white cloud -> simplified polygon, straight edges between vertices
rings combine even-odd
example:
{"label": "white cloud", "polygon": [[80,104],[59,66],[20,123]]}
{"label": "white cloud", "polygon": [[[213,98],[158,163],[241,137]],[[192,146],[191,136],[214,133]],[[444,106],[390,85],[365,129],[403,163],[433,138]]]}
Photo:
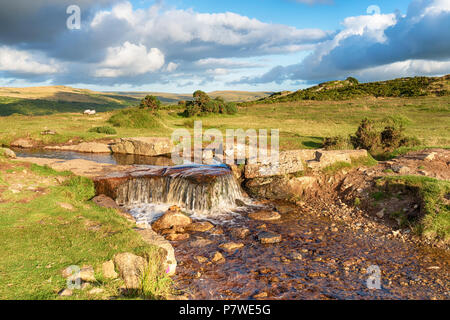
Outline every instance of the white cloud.
{"label": "white cloud", "polygon": [[14,73],[31,74],[52,74],[60,72],[60,66],[54,63],[48,64],[42,63],[37,61],[31,54],[27,52],[14,49],[4,46],[0,47],[0,71],[5,71]]}
{"label": "white cloud", "polygon": [[173,62],[170,62],[167,66],[166,70],[169,72],[173,72],[177,69],[179,65]]}
{"label": "white cloud", "polygon": [[136,45],[126,41],[122,46],[108,48],[106,59],[100,64],[100,68],[95,72],[95,77],[108,77],[131,76],[144,74],[150,72],[154,72],[162,68],[165,62],[164,54],[157,48],[152,48],[148,51],[144,45]]}

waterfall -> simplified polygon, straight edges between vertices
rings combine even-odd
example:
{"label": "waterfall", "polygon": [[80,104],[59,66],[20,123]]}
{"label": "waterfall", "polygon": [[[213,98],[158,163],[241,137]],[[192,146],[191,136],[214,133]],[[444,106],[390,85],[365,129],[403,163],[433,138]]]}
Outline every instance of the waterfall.
{"label": "waterfall", "polygon": [[116,202],[120,205],[132,206],[137,204],[148,203],[177,205],[186,211],[195,212],[208,212],[212,210],[224,210],[236,207],[236,199],[244,200],[244,196],[238,183],[229,169],[221,166],[183,166],[181,167],[169,167],[152,171],[141,172],[131,177],[124,183],[118,186]]}

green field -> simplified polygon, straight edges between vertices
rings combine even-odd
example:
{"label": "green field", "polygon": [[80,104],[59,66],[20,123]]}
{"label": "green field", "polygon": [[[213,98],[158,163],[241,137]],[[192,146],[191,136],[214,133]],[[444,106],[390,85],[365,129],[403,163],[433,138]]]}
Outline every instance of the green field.
{"label": "green field", "polygon": [[[32,116],[14,115],[0,118],[0,144],[7,145],[16,138],[27,137],[46,143],[62,143],[72,140],[81,140],[88,141],[107,137],[109,138],[139,136],[170,136],[173,130],[181,128],[193,129],[193,121],[202,120],[204,129],[213,128],[219,129],[224,133],[227,128],[258,129],[280,129],[280,145],[283,150],[303,148],[320,148],[324,137],[353,134],[364,117],[374,120],[383,120],[389,117],[399,119],[406,124],[406,135],[417,137],[423,146],[437,146],[446,147],[450,146],[450,95],[442,97],[392,98],[370,98],[345,101],[303,101],[241,107],[237,115],[211,115],[195,118],[185,118],[182,114],[183,110],[176,107],[162,109],[158,118],[160,126],[136,129],[117,127],[117,135],[110,135],[88,132],[91,128],[108,125],[108,120],[113,113],[109,112],[101,113],[91,117],[78,114],[56,114],[45,116]],[[55,136],[44,136],[39,133],[47,129],[57,131]]]}

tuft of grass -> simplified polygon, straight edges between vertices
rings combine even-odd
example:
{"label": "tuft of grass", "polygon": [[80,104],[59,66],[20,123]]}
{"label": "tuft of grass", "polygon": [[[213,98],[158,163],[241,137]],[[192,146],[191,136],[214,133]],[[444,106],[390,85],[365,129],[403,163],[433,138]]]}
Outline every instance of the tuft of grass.
{"label": "tuft of grass", "polygon": [[172,292],[172,285],[173,283],[171,278],[167,276],[164,267],[164,254],[161,249],[155,248],[147,251],[145,255],[148,263],[147,267],[144,271],[141,281],[141,288],[140,292],[145,299],[158,300],[166,299]]}
{"label": "tuft of grass", "polygon": [[345,162],[337,162],[326,167],[321,170],[323,173],[330,174],[335,174],[335,173],[345,169],[350,169],[365,166],[369,167],[374,166],[378,163],[372,156],[368,155],[367,157],[353,158],[352,159],[351,163]]}
{"label": "tuft of grass", "polygon": [[403,176],[399,177],[385,177],[384,180],[390,184],[399,184],[416,190],[422,202],[422,211],[423,217],[415,224],[414,228],[417,233],[431,240],[441,240],[448,245],[450,242],[450,205],[448,200],[450,193],[450,182],[427,177],[417,176]]}
{"label": "tuft of grass", "polygon": [[40,166],[35,164],[31,164],[30,169],[32,172],[38,175],[46,177],[47,176],[68,176],[72,175],[72,172],[68,171],[61,172],[57,171],[46,165],[44,166]]}
{"label": "tuft of grass", "polygon": [[88,130],[90,131],[87,132],[99,133],[111,135],[113,135],[117,134],[117,132],[114,128],[107,126],[103,126],[99,127],[94,127]]}
{"label": "tuft of grass", "polygon": [[376,201],[380,201],[387,198],[387,197],[386,193],[385,193],[381,191],[377,191],[379,192],[375,192],[371,194],[371,197]]}

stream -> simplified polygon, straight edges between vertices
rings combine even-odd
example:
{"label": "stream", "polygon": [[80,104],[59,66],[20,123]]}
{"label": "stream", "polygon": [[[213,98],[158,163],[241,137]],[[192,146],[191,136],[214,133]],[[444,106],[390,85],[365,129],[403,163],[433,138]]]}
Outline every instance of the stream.
{"label": "stream", "polygon": [[[198,177],[215,175],[210,166],[186,169],[171,168],[170,158],[159,157],[155,158],[111,155],[83,154],[74,152],[41,150],[31,151],[15,150],[19,157],[38,157],[68,159],[84,159],[101,163],[122,164],[144,164],[162,167],[165,174],[163,179],[136,179],[128,184],[119,200],[139,222],[151,223],[165,212],[170,205],[176,204],[182,207],[184,201],[193,220],[211,222],[215,228],[205,232],[189,232],[189,240],[172,242],[178,263],[177,272],[174,278],[176,288],[192,299],[403,299],[450,299],[450,255],[448,251],[414,244],[400,239],[385,237],[376,230],[368,232],[363,229],[355,229],[316,210],[279,202],[262,202],[242,197],[239,185],[220,173],[220,177],[212,182]],[[260,221],[250,218],[249,214],[261,211],[278,211],[282,218],[272,221]],[[257,238],[262,231],[269,231],[281,236],[281,242],[273,244],[262,244]],[[380,285],[377,289],[369,288],[370,273],[373,268],[380,271],[379,277]],[[229,252],[219,246],[231,242],[240,243],[243,247]],[[212,256],[219,251],[224,259],[213,263]],[[236,230],[249,229],[246,236],[238,235]],[[198,205],[199,201],[208,201],[209,207]]]}

